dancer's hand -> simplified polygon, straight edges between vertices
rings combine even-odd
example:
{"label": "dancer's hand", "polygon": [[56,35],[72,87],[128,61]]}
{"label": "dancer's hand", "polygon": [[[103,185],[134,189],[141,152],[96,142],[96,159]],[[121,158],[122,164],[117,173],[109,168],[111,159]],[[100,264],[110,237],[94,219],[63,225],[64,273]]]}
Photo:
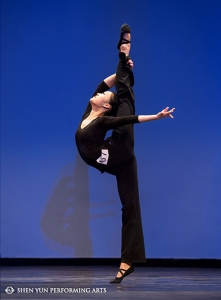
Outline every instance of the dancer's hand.
{"label": "dancer's hand", "polygon": [[166,108],[162,110],[162,111],[157,114],[157,118],[159,119],[168,117],[173,118],[172,112],[173,113],[175,109],[176,108],[172,108],[170,111],[168,106],[167,108],[166,106]]}
{"label": "dancer's hand", "polygon": [[127,63],[132,71],[133,68],[134,66],[133,63],[133,62],[130,58],[127,62]]}

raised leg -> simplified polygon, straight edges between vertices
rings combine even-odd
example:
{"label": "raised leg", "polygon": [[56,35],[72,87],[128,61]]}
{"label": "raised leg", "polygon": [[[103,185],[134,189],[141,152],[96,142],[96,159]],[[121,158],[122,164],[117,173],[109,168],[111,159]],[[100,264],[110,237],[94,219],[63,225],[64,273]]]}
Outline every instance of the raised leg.
{"label": "raised leg", "polygon": [[[132,87],[134,83],[134,78],[133,73],[130,69],[129,65],[127,64],[128,58],[124,52],[120,52],[119,55],[120,59],[118,65],[116,73],[116,88],[118,96],[119,103],[118,108],[117,117],[126,116],[135,114],[135,107],[134,103],[135,99],[133,89]],[[134,146],[134,139],[133,124],[129,124],[124,126],[119,127],[112,132],[112,136],[115,140],[119,139],[120,143],[125,143],[125,146],[130,147],[126,150],[133,150]],[[125,45],[121,46],[125,48]]]}

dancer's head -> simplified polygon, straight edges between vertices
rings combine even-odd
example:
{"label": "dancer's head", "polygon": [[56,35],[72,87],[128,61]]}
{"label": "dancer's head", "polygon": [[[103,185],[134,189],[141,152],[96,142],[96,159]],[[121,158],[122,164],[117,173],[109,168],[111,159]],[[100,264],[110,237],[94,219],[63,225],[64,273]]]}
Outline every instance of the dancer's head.
{"label": "dancer's head", "polygon": [[109,91],[107,91],[103,93],[98,93],[93,97],[90,100],[92,107],[93,107],[101,112],[101,114],[110,115],[116,115],[116,110],[118,99],[117,95],[113,92]]}

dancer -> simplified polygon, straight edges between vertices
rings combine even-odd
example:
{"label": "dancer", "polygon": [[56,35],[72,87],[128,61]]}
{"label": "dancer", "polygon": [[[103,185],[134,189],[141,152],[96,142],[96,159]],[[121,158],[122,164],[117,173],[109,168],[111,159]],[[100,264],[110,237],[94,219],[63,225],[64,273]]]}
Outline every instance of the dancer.
{"label": "dancer", "polygon": [[[138,186],[136,158],[134,154],[134,143],[133,124],[161,119],[167,117],[173,118],[172,114],[174,110],[167,107],[155,115],[142,115],[136,116],[134,103],[135,99],[133,89],[134,79],[132,70],[133,68],[133,63],[129,55],[130,51],[130,27],[125,23],[121,28],[120,40],[118,44],[119,54],[119,61],[116,73],[104,79],[97,88],[84,113],[80,124],[75,135],[77,148],[83,160],[89,165],[96,168],[103,173],[106,172],[116,176],[119,195],[122,205],[122,232],[121,261],[120,268],[116,276],[110,283],[120,283],[124,277],[128,275],[134,271],[133,263],[146,262],[140,207]],[[116,87],[118,98],[113,92],[107,91],[115,85]],[[111,137],[105,139],[106,131],[113,129]],[[114,117],[108,116],[112,114]]]}

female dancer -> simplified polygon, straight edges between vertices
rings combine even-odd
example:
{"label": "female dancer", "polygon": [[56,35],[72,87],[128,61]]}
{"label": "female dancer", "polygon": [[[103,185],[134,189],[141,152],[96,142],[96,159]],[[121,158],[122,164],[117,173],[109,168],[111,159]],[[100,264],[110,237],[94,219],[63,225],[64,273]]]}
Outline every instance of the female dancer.
{"label": "female dancer", "polygon": [[[94,167],[103,173],[106,172],[116,176],[119,195],[122,205],[122,234],[121,257],[121,262],[119,271],[111,283],[120,283],[124,277],[132,273],[134,269],[132,263],[146,261],[140,207],[138,186],[136,158],[134,154],[134,143],[133,124],[161,119],[167,117],[173,118],[172,113],[174,109],[169,110],[168,107],[155,115],[143,115],[135,116],[134,96],[133,89],[134,79],[132,70],[133,63],[129,56],[130,48],[130,27],[125,23],[121,28],[120,40],[118,44],[119,54],[119,61],[116,74],[107,77],[97,88],[87,107],[75,136],[78,150],[84,161],[89,165]],[[118,97],[113,93],[108,91],[115,83]],[[105,139],[105,134],[109,129],[113,129],[111,137]],[[115,117],[108,116],[112,112]]]}

